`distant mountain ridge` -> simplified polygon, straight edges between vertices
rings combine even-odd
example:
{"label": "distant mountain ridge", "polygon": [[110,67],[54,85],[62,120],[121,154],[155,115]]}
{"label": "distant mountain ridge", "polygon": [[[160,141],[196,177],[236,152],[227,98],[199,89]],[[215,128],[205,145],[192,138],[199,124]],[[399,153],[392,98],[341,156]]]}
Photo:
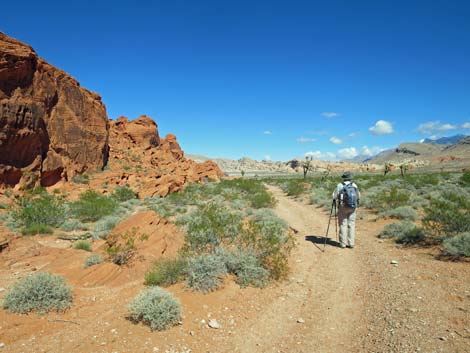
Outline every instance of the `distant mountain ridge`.
{"label": "distant mountain ridge", "polygon": [[423,143],[442,144],[454,144],[459,142],[467,137],[468,137],[468,135],[460,134],[459,134],[451,136],[438,138],[439,139],[433,139],[427,138],[423,140]]}

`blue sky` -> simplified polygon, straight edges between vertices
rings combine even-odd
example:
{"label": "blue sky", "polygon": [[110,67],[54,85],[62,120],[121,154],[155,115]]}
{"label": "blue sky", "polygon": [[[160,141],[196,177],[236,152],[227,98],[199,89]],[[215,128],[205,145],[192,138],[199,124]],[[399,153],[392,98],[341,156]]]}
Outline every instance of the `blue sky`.
{"label": "blue sky", "polygon": [[409,141],[417,141],[426,137],[470,133],[470,1],[458,1],[177,1],[20,1],[3,3],[0,15],[0,30],[33,46],[41,57],[70,73],[86,87],[101,94],[111,119],[122,115],[134,118],[146,113],[157,121],[161,135],[174,132],[185,151],[216,157],[238,158],[245,156],[260,159],[286,160],[310,152],[314,157],[339,159],[363,152],[371,153]]}

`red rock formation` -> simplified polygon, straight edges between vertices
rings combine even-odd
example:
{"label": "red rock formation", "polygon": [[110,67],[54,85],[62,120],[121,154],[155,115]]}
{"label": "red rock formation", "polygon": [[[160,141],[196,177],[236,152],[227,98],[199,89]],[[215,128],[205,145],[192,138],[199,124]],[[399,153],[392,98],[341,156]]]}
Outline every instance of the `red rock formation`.
{"label": "red rock formation", "polygon": [[189,182],[200,182],[206,180],[216,181],[224,174],[214,162],[210,161],[199,164],[191,160],[186,159],[182,150],[174,135],[169,134],[163,140],[159,136],[156,123],[149,117],[143,116],[131,121],[124,117],[110,122],[110,161],[119,165],[118,169],[125,169],[119,173],[104,173],[103,177],[118,185],[128,185],[138,191],[141,197],[158,196],[165,196],[171,192],[180,190]]}
{"label": "red rock formation", "polygon": [[0,35],[0,185],[17,185],[32,186],[38,184],[48,186],[86,170],[93,170],[104,167],[108,158],[108,133],[109,127],[105,107],[98,95],[82,88],[76,80],[64,72],[50,65],[38,56],[31,47],[1,33]]}

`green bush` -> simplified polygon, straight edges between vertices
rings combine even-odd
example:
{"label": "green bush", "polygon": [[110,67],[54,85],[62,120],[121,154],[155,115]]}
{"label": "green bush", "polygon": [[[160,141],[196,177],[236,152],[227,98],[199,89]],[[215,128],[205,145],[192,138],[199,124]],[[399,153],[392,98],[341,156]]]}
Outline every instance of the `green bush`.
{"label": "green bush", "polygon": [[212,254],[205,254],[190,260],[188,264],[188,271],[187,286],[192,289],[206,293],[217,289],[222,283],[222,279],[227,273],[227,268],[223,257],[218,254],[214,253]]}
{"label": "green bush", "polygon": [[423,229],[418,227],[415,227],[399,235],[395,240],[396,243],[401,244],[409,245],[416,244],[424,242],[426,238],[425,233]]}
{"label": "green bush", "polygon": [[153,287],[148,289],[147,289],[137,296],[129,305],[130,317],[133,321],[140,322],[150,326],[151,330],[164,330],[171,326],[175,325],[181,321],[181,310],[179,302],[169,293],[157,287]]}
{"label": "green bush", "polygon": [[264,208],[272,208],[276,204],[276,200],[274,196],[270,193],[267,191],[263,192],[259,192],[248,196],[248,199],[252,207],[257,209]]}
{"label": "green bush", "polygon": [[122,202],[137,198],[137,195],[135,191],[134,191],[130,188],[126,186],[122,187],[118,186],[114,190],[112,194],[112,197],[119,202]]}
{"label": "green bush", "polygon": [[377,236],[380,238],[392,238],[401,237],[405,234],[406,234],[416,227],[416,225],[409,221],[402,221],[398,222],[394,222],[389,224],[385,226],[381,233]]}
{"label": "green bush", "polygon": [[9,289],[3,301],[3,308],[11,312],[20,313],[27,313],[33,311],[37,311],[41,313],[52,311],[62,311],[70,307],[72,300],[72,292],[70,288],[63,277],[43,272],[39,272],[28,276],[20,280]]}
{"label": "green bush", "polygon": [[187,230],[185,238],[185,251],[198,253],[203,252],[211,252],[223,243],[231,243],[241,231],[241,222],[242,218],[240,214],[232,212],[228,209],[211,202],[201,208],[189,213],[187,217],[179,219],[180,224],[183,222],[186,226]]}
{"label": "green bush", "polygon": [[234,274],[236,277],[236,282],[242,287],[252,286],[257,287],[265,287],[269,280],[270,274],[268,270],[263,267],[261,262],[255,254],[244,251],[238,251],[231,255],[230,258],[226,263],[229,272]]}
{"label": "green bush", "polygon": [[298,196],[305,192],[306,191],[304,182],[299,180],[291,180],[287,182],[285,189],[285,190],[288,196]]}
{"label": "green bush", "polygon": [[80,220],[84,222],[93,222],[98,220],[105,216],[112,214],[116,209],[118,205],[116,201],[112,198],[102,195],[92,190],[88,190],[81,194],[79,200],[74,202],[70,204],[71,211],[74,216]]}
{"label": "green bush", "polygon": [[13,220],[26,228],[34,226],[33,228],[41,225],[54,227],[62,224],[65,218],[65,213],[63,201],[55,196],[46,193],[42,193],[34,197],[30,196],[24,196],[19,199],[15,208],[12,213]]}
{"label": "green bush", "polygon": [[88,227],[78,220],[74,219],[67,219],[69,220],[65,220],[60,226],[61,229],[65,231],[87,230],[88,230]]}
{"label": "green bush", "polygon": [[168,286],[177,283],[185,278],[187,270],[187,260],[182,258],[176,258],[172,259],[160,259],[155,262],[152,267],[150,271],[145,274],[145,284],[155,286]]}
{"label": "green bush", "polygon": [[470,172],[464,172],[462,176],[459,179],[459,184],[466,187],[466,186],[470,186]]}
{"label": "green bush", "polygon": [[451,256],[456,258],[463,257],[470,257],[470,232],[466,232],[455,236],[451,238],[445,239],[443,243],[444,247],[443,251],[444,255]]}
{"label": "green bush", "polygon": [[277,280],[285,277],[288,272],[288,257],[294,245],[293,237],[288,234],[286,224],[272,213],[263,212],[255,214],[253,218],[249,220],[240,237],[238,240],[239,244],[239,248],[243,248],[257,256],[263,267],[269,271],[270,277]]}
{"label": "green bush", "polygon": [[408,206],[401,206],[381,213],[383,216],[391,218],[395,218],[405,220],[409,220],[413,221],[417,219],[418,214],[417,213],[412,207]]}
{"label": "green bush", "polygon": [[393,185],[388,192],[386,189],[374,194],[370,194],[368,197],[367,206],[365,207],[375,208],[379,210],[386,210],[396,208],[402,206],[406,206],[408,203],[410,198],[410,194],[404,191],[400,191],[396,185]]}
{"label": "green bush", "polygon": [[99,264],[103,262],[103,259],[101,255],[99,254],[90,254],[86,259],[84,266],[84,268],[86,268]]}
{"label": "green bush", "polygon": [[53,230],[50,226],[42,224],[32,224],[22,229],[21,232],[23,235],[27,235],[46,234],[52,234]]}
{"label": "green bush", "polygon": [[451,192],[444,192],[440,198],[431,199],[429,206],[424,208],[424,214],[423,223],[427,231],[431,234],[437,237],[444,237],[451,236],[470,231],[470,196],[462,191],[461,193]]}
{"label": "green bush", "polygon": [[92,250],[90,242],[85,240],[81,240],[74,243],[73,248],[79,250],[83,250],[91,252]]}

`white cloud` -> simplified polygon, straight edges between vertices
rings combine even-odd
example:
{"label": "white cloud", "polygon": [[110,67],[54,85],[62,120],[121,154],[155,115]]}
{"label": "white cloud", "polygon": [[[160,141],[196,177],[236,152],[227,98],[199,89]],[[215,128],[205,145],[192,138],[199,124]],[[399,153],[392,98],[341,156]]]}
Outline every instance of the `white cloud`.
{"label": "white cloud", "polygon": [[341,144],[343,141],[340,139],[334,136],[330,138],[329,141],[334,144]]}
{"label": "white cloud", "polygon": [[425,134],[431,134],[437,131],[440,132],[452,130],[456,130],[457,126],[452,124],[447,123],[441,124],[441,122],[439,121],[433,121],[431,122],[427,122],[419,125],[417,129],[420,133]]}
{"label": "white cloud", "polygon": [[390,134],[394,132],[392,124],[389,122],[384,120],[380,120],[375,123],[375,125],[369,128],[369,131],[376,135],[381,135]]}
{"label": "white cloud", "polygon": [[470,122],[466,122],[462,124],[461,127],[461,128],[466,129],[470,129]]}
{"label": "white cloud", "polygon": [[352,138],[357,137],[358,134],[355,132],[351,132],[353,133],[348,134],[348,137]]}
{"label": "white cloud", "polygon": [[263,134],[268,135],[272,135],[272,131],[268,130],[267,130],[263,132]]}
{"label": "white cloud", "polygon": [[322,118],[323,117],[330,118],[334,118],[340,116],[340,114],[335,112],[325,112],[321,113]]}
{"label": "white cloud", "polygon": [[355,147],[347,147],[349,148],[344,148],[339,150],[337,154],[337,156],[341,159],[350,159],[355,157],[358,156],[358,153]]}
{"label": "white cloud", "polygon": [[267,161],[271,161],[271,156],[269,155],[265,155],[264,160]]}
{"label": "white cloud", "polygon": [[332,160],[336,159],[336,155],[334,153],[328,152],[324,153],[320,151],[313,151],[305,153],[305,157],[312,157],[313,159],[322,160]]}
{"label": "white cloud", "polygon": [[301,137],[297,139],[297,142],[304,143],[309,142],[313,142],[317,140],[313,138]]}
{"label": "white cloud", "polygon": [[367,146],[363,146],[361,150],[361,155],[368,156],[366,157],[371,157],[376,155],[381,152],[385,150],[386,149],[376,146],[370,148]]}

